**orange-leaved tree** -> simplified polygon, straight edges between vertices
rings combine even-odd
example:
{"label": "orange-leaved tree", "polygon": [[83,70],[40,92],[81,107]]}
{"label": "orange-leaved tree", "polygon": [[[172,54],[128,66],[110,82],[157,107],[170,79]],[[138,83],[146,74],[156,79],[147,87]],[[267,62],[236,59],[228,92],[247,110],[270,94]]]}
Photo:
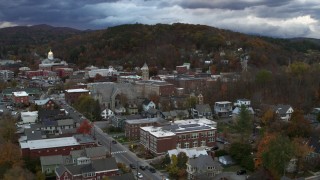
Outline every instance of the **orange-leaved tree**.
{"label": "orange-leaved tree", "polygon": [[86,134],[91,134],[92,125],[88,120],[84,120],[84,122],[83,120],[77,130],[77,133]]}

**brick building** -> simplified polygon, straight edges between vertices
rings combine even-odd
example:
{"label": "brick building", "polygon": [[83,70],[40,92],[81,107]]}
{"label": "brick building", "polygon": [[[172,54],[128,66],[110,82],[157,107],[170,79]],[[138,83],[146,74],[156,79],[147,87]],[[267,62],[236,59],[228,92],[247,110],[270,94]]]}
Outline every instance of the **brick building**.
{"label": "brick building", "polygon": [[144,127],[140,127],[140,142],[145,148],[149,150],[153,153],[158,155],[166,152],[171,149],[180,148],[203,147],[211,147],[215,145],[216,141],[216,122],[206,119],[190,119],[186,120],[176,121],[170,125],[165,126],[161,127],[150,126]]}
{"label": "brick building", "polygon": [[161,118],[146,118],[144,119],[139,119],[129,120],[125,120],[125,136],[130,139],[139,139],[140,137],[140,127],[153,126],[163,126],[169,122]]}
{"label": "brick building", "polygon": [[14,103],[18,105],[29,105],[29,97],[28,93],[27,93],[24,91],[16,91],[18,92],[14,92],[12,93],[12,97],[13,103]]}
{"label": "brick building", "polygon": [[70,104],[72,104],[76,102],[78,98],[82,95],[89,95],[89,90],[83,89],[67,89],[69,90],[65,90],[65,101]]}
{"label": "brick building", "polygon": [[72,75],[73,73],[73,69],[71,68],[57,68],[53,71],[55,71],[59,77],[67,77]]}
{"label": "brick building", "polygon": [[77,135],[70,137],[56,138],[48,139],[32,140],[24,142],[20,142],[21,151],[23,157],[38,158],[41,156],[60,155],[69,155],[70,151],[82,149],[88,147],[95,147],[96,145],[95,141],[89,136]]}
{"label": "brick building", "polygon": [[147,80],[149,81],[137,81],[135,84],[135,86],[137,93],[141,94],[144,98],[148,98],[150,95],[167,96],[173,95],[175,91],[175,87],[174,85],[164,81]]}
{"label": "brick building", "polygon": [[167,77],[165,80],[170,83],[174,85],[178,88],[183,88],[185,91],[185,93],[197,92],[201,88],[203,88],[207,86],[207,78],[198,77],[196,78],[192,76],[182,75],[176,75],[172,77]]}

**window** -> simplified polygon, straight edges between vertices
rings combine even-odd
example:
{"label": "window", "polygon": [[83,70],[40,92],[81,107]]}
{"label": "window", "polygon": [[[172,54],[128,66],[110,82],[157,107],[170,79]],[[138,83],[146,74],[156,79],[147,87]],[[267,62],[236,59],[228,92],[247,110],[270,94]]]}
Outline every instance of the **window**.
{"label": "window", "polygon": [[189,148],[189,143],[187,141],[185,144],[185,148]]}
{"label": "window", "polygon": [[207,131],[208,137],[210,137],[214,136],[214,131],[209,131],[208,133]]}
{"label": "window", "polygon": [[192,138],[193,139],[197,139],[198,137],[198,133],[192,133],[191,139]]}
{"label": "window", "polygon": [[208,139],[208,142],[214,142],[214,137],[213,139],[212,137]]}
{"label": "window", "polygon": [[198,147],[198,142],[196,141],[193,142],[193,147]]}
{"label": "window", "polygon": [[201,146],[206,146],[206,141],[201,141]]}
{"label": "window", "polygon": [[51,171],[50,167],[49,169],[48,167],[46,170],[46,173],[50,173]]}
{"label": "window", "polygon": [[176,145],[177,148],[181,148],[181,143],[177,143],[177,147]]}
{"label": "window", "polygon": [[186,139],[186,136],[184,135],[182,135],[182,139]]}

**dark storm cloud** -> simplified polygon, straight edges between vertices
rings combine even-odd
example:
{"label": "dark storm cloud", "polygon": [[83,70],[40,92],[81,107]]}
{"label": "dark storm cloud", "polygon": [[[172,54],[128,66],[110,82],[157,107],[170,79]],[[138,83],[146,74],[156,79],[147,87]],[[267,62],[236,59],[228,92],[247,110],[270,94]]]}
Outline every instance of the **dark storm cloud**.
{"label": "dark storm cloud", "polygon": [[200,8],[219,9],[238,10],[263,5],[269,7],[281,6],[287,4],[293,0],[185,0],[180,3],[181,8],[186,8],[195,9]]}
{"label": "dark storm cloud", "polygon": [[166,23],[170,24],[177,22],[195,24],[204,24],[220,28],[224,28],[240,32],[281,37],[295,37],[299,36],[320,38],[320,4],[319,0],[217,0],[14,0],[10,1],[6,0],[0,0],[0,28],[18,25],[24,25],[47,24],[55,26],[66,26],[81,29],[98,29],[121,24],[138,22],[147,24]]}

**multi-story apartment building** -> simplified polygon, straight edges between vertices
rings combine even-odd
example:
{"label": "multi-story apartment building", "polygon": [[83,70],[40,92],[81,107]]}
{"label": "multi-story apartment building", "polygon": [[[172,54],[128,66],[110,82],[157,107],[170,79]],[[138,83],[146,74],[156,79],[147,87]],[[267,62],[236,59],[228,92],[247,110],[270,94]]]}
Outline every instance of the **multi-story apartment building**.
{"label": "multi-story apartment building", "polygon": [[215,145],[216,141],[216,122],[206,119],[191,119],[187,120],[176,121],[169,125],[161,127],[150,126],[146,127],[140,127],[140,142],[145,148],[149,150],[153,153],[158,155],[166,152],[171,149],[180,148],[211,147]]}
{"label": "multi-story apartment building", "polygon": [[232,103],[228,101],[223,101],[219,102],[215,102],[214,107],[214,114],[218,116],[219,117],[228,117],[232,115]]}

